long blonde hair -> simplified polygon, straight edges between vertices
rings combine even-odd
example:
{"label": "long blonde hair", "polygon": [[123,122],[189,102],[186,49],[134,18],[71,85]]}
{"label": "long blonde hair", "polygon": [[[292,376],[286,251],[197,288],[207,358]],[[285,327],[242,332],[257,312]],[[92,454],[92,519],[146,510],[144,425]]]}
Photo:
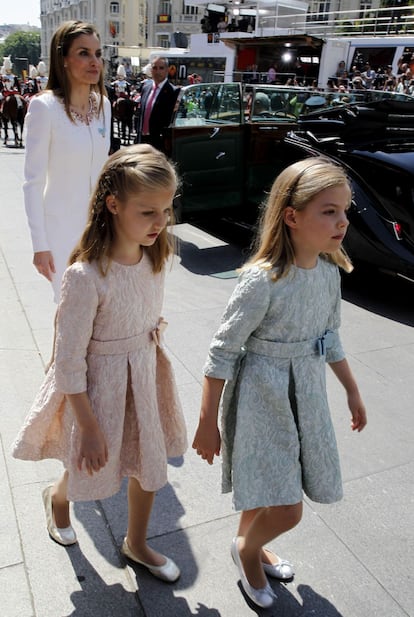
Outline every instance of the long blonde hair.
{"label": "long blonde hair", "polygon": [[[177,174],[174,167],[164,154],[147,144],[140,144],[120,149],[109,157],[102,170],[95,189],[90,201],[88,221],[80,241],[73,251],[69,260],[70,265],[77,261],[90,262],[96,261],[102,274],[106,274],[111,261],[111,251],[116,235],[114,221],[114,216],[109,210],[106,204],[106,198],[111,195],[115,196],[121,203],[127,201],[130,197],[143,191],[176,190],[178,182]],[[153,246],[144,248],[151,261],[154,274],[160,272],[174,249],[173,240],[164,227]]]}
{"label": "long blonde hair", "polygon": [[[295,259],[293,246],[290,238],[289,229],[284,220],[285,209],[289,206],[302,211],[310,201],[323,190],[342,185],[346,185],[351,189],[350,182],[342,167],[323,157],[315,157],[299,161],[286,168],[277,176],[261,214],[252,255],[242,269],[255,265],[269,270],[276,268],[271,278],[276,281],[287,274]],[[342,247],[332,253],[324,253],[320,255],[328,261],[341,267],[347,272],[351,272],[353,268],[351,261]]]}
{"label": "long blonde hair", "polygon": [[[99,33],[93,24],[81,21],[67,21],[62,23],[52,36],[50,47],[50,63],[48,79],[46,88],[53,91],[56,96],[60,97],[63,101],[66,113],[70,120],[74,122],[70,109],[71,85],[64,67],[66,57],[75,39],[82,35],[96,35],[100,41]],[[99,94],[99,113],[103,113],[103,103],[106,92],[104,84],[104,72],[102,67],[100,78],[98,84],[89,86],[91,90]]]}

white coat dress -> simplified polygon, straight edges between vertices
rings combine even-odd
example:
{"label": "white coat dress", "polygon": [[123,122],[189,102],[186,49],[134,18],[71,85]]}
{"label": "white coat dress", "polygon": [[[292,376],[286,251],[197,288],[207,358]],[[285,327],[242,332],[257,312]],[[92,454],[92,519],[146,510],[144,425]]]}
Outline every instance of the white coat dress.
{"label": "white coat dress", "polygon": [[51,250],[56,270],[52,283],[55,303],[59,301],[61,281],[70,254],[83,232],[87,219],[89,199],[102,167],[108,156],[110,145],[111,111],[108,99],[104,98],[104,113],[92,119],[89,125],[76,120],[72,122],[66,114],[63,102],[50,91],[45,91],[31,99],[25,121],[25,144],[26,150],[23,185],[25,206],[29,224],[34,252]]}

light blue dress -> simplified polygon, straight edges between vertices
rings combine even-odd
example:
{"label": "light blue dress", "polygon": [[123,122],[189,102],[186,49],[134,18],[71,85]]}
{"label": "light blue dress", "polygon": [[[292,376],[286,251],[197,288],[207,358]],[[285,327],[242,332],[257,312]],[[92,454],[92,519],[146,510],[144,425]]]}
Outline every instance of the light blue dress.
{"label": "light blue dress", "polygon": [[342,498],[342,484],[337,446],[326,394],[326,362],[337,362],[345,357],[338,334],[340,322],[340,275],[337,267],[320,257],[314,269],[292,267],[287,276],[274,283],[270,272],[255,266],[242,273],[223,316],[220,328],[213,338],[204,371],[205,375],[226,380],[222,403],[222,423],[223,493],[232,491],[236,510],[246,510],[264,506],[296,504],[302,500],[304,493],[315,502],[332,503]]}

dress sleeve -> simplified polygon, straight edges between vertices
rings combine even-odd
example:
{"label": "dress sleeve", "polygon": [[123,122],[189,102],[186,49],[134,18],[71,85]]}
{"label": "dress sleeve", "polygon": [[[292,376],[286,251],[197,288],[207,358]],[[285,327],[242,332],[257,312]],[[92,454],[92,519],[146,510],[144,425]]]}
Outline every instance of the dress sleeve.
{"label": "dress sleeve", "polygon": [[341,318],[341,283],[339,269],[334,266],[333,287],[333,291],[332,295],[333,299],[333,308],[329,322],[328,327],[333,333],[332,342],[331,346],[326,350],[326,363],[333,363],[345,359],[345,354],[341,342],[339,334],[339,330]]}
{"label": "dress sleeve", "polygon": [[206,376],[224,379],[232,379],[234,375],[243,346],[249,337],[257,328],[262,321],[268,309],[270,302],[270,283],[268,273],[263,270],[256,268],[242,273],[230,299],[222,318],[221,324],[211,343],[207,360],[203,370]]}
{"label": "dress sleeve", "polygon": [[42,100],[43,96],[34,96],[30,102],[28,112],[25,118],[26,141],[25,148],[24,182],[23,186],[25,207],[32,239],[33,252],[49,250],[49,246],[46,235],[44,216],[43,198],[46,182],[49,163],[49,148],[51,136],[51,111],[46,103]]}
{"label": "dress sleeve", "polygon": [[78,263],[66,270],[63,277],[60,303],[58,309],[56,331],[55,366],[55,372],[56,384],[59,391],[65,394],[73,394],[87,391],[87,364],[86,359],[88,346],[93,332],[93,327],[98,305],[98,292],[92,276],[87,270],[80,269]]}

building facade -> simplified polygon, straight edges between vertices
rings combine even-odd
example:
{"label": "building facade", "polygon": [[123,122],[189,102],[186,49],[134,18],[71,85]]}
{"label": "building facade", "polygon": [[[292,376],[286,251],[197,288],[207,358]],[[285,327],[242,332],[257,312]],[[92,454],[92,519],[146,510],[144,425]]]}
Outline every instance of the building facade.
{"label": "building facade", "polygon": [[386,13],[377,12],[381,4],[379,0],[216,0],[212,3],[202,0],[153,0],[148,2],[148,47],[173,47],[182,46],[176,44],[177,32],[188,36],[202,32],[245,32],[259,36],[279,35],[283,29],[292,33],[306,33],[318,35],[326,35],[346,33],[360,35],[369,31],[375,33],[375,19],[379,22],[385,18]]}
{"label": "building facade", "polygon": [[152,0],[147,2],[148,34],[147,47],[185,47],[186,37],[188,41],[191,35],[201,33],[201,21],[204,15],[205,7],[201,6],[189,5],[183,0]]}
{"label": "building facade", "polygon": [[114,73],[118,62],[123,61],[118,56],[117,47],[122,46],[133,46],[139,48],[144,47],[146,43],[146,8],[147,4],[146,0],[40,0],[41,20],[41,50],[42,58],[48,66],[50,41],[54,32],[61,23],[68,20],[80,20],[92,22],[97,28],[100,34],[104,58],[107,64],[109,73]]}
{"label": "building facade", "polygon": [[[216,0],[212,3],[201,0],[40,0],[41,16],[41,48],[42,58],[47,64],[51,37],[58,26],[65,20],[72,19],[88,20],[95,24],[101,36],[103,52],[110,76],[115,75],[117,64],[143,66],[150,56],[153,49],[186,48],[190,46],[195,54],[196,39],[212,37],[213,43],[231,37],[242,37],[306,34],[322,37],[349,35],[372,35],[381,34],[378,24],[383,24],[382,30],[396,34],[412,32],[413,24],[405,25],[406,32],[400,30],[400,22],[393,16],[392,20],[397,23],[393,30],[385,28],[386,9],[378,9],[381,0]],[[211,49],[218,45],[209,45],[210,56]]]}

